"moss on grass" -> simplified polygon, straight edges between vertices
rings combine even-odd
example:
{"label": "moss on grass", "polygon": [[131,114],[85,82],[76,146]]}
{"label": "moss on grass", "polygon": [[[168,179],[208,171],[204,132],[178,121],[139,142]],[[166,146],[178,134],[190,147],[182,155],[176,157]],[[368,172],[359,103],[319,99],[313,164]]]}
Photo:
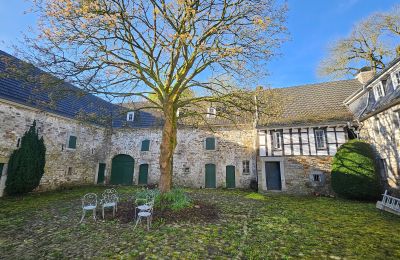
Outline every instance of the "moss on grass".
{"label": "moss on grass", "polygon": [[[378,210],[373,203],[363,203],[339,199],[307,197],[298,197],[283,195],[271,195],[265,200],[263,195],[237,190],[189,190],[193,200],[199,200],[214,204],[219,210],[220,216],[217,222],[209,223],[184,222],[174,223],[156,223],[149,233],[141,226],[133,231],[133,222],[126,224],[115,221],[94,221],[89,218],[82,224],[78,224],[80,216],[80,197],[87,192],[96,192],[99,196],[105,187],[84,187],[84,188],[30,195],[19,199],[11,198],[0,199],[0,250],[2,257],[12,259],[28,258],[32,259],[51,258],[147,258],[151,259],[164,258],[220,258],[271,259],[281,258],[294,259],[301,258],[396,259],[400,259],[400,217]],[[133,187],[117,188],[125,201],[138,189]]]}

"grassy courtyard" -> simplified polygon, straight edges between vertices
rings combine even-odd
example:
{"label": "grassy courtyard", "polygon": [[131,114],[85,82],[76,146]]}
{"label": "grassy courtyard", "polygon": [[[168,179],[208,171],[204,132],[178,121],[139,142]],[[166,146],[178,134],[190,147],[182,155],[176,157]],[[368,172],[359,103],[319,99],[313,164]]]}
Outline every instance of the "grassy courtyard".
{"label": "grassy courtyard", "polygon": [[[86,187],[69,190],[30,195],[22,198],[10,198],[0,199],[0,258],[11,259],[66,258],[187,258],[241,258],[252,259],[301,258],[396,259],[400,259],[400,217],[384,212],[378,211],[373,203],[361,203],[330,198],[296,197],[274,194],[265,196],[248,192],[233,190],[187,190],[193,199],[213,204],[218,209],[218,218],[210,221],[181,221],[177,223],[156,219],[150,232],[146,232],[143,225],[133,231],[133,222],[125,223],[115,220],[99,220],[95,222],[89,218],[82,224],[78,224],[81,214],[80,197],[87,192],[96,192],[99,196],[105,187]],[[137,188],[131,187],[116,188],[126,200]]]}

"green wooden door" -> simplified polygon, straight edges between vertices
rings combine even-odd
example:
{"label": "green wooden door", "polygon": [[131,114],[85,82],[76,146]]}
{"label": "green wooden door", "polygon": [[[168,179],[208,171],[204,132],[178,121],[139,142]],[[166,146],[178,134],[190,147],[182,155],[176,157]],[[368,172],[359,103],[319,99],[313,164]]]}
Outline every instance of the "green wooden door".
{"label": "green wooden door", "polygon": [[280,162],[276,162],[274,161],[272,162],[265,162],[266,182],[267,190],[282,190],[281,181]]}
{"label": "green wooden door", "polygon": [[148,183],[148,173],[149,165],[147,164],[141,164],[139,168],[139,177],[138,184],[141,185],[147,185]]}
{"label": "green wooden door", "polygon": [[104,183],[105,171],[106,164],[104,163],[99,163],[98,174],[98,176],[97,183],[100,184]]}
{"label": "green wooden door", "polygon": [[226,187],[229,188],[235,188],[235,166],[229,165],[230,166],[226,166]]}
{"label": "green wooden door", "polygon": [[216,188],[216,168],[215,164],[206,164],[205,167],[205,188]]}
{"label": "green wooden door", "polygon": [[111,178],[109,183],[114,184],[131,185],[133,180],[134,164],[134,160],[131,156],[122,154],[114,157],[112,161]]}

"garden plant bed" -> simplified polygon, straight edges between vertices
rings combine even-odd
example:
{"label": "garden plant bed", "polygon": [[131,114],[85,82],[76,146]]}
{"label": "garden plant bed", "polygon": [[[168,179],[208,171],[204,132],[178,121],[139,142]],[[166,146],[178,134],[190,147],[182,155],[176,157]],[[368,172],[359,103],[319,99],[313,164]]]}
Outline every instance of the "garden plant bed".
{"label": "garden plant bed", "polygon": [[128,201],[138,189],[134,187],[116,187],[122,198],[116,217],[112,218],[111,210],[107,211],[105,221],[101,217],[99,209],[97,222],[88,214],[83,223],[79,224],[81,213],[81,195],[92,191],[100,195],[106,187],[99,186],[36,194],[31,194],[21,198],[0,198],[0,258],[9,259],[60,259],[65,258],[128,259],[147,258],[151,259],[168,258],[200,259],[221,258],[252,259],[296,259],[300,258],[315,259],[400,259],[400,217],[377,209],[374,203],[357,202],[334,198],[314,197],[298,197],[279,194],[262,195],[238,190],[190,190],[186,191],[199,208],[194,207],[177,213],[155,210],[155,217],[151,228],[148,232],[143,223],[134,230],[133,211],[133,204]]}
{"label": "garden plant bed", "polygon": [[216,206],[209,203],[204,202],[200,201],[194,201],[192,206],[178,211],[174,211],[170,209],[166,209],[160,210],[155,209],[154,216],[154,221],[159,219],[165,221],[165,223],[170,223],[193,222],[216,222],[219,218],[218,214],[218,210]]}
{"label": "garden plant bed", "polygon": [[[190,222],[214,222],[218,220],[218,209],[212,204],[200,201],[195,201],[191,207],[183,209],[178,211],[174,211],[170,209],[164,209],[154,208],[153,222],[172,223],[179,223],[183,221]],[[135,208],[134,204],[130,201],[123,201],[118,204],[118,210],[114,218],[117,219],[122,223],[131,223],[134,221],[135,213]],[[111,210],[105,212],[105,219],[110,220],[114,219]]]}

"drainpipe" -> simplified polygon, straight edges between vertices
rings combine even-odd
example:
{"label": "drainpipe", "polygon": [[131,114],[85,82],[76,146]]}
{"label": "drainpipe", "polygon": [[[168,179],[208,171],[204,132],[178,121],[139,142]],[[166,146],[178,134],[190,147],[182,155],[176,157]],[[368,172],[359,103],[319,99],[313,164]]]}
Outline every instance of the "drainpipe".
{"label": "drainpipe", "polygon": [[[359,120],[359,116],[361,116],[366,110],[369,105],[370,95],[370,91],[368,91],[366,106],[364,108],[357,118],[356,120],[359,126],[360,126],[359,129],[361,129],[362,124]],[[358,133],[357,135],[358,140],[360,138]],[[357,132],[359,133],[360,131]]]}

